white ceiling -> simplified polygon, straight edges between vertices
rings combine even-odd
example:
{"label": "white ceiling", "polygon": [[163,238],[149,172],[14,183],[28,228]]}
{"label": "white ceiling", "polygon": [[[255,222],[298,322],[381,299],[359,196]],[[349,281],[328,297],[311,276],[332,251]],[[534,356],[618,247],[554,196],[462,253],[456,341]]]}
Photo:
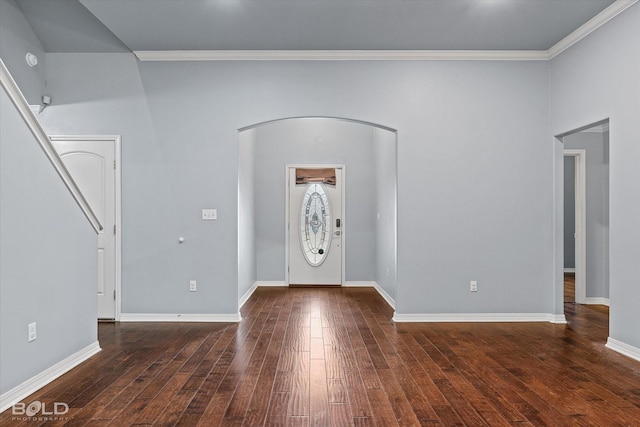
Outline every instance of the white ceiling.
{"label": "white ceiling", "polygon": [[15,0],[48,52],[109,52],[159,50],[547,50],[612,4],[615,0]]}

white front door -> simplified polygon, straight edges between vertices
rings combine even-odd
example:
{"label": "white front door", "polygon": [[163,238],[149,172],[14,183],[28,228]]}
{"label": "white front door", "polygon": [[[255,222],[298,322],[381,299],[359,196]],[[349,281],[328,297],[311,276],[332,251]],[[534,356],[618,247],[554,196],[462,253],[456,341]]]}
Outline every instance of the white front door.
{"label": "white front door", "polygon": [[343,281],[343,243],[344,235],[343,184],[343,168],[335,168],[335,185],[321,182],[296,183],[296,167],[289,167],[289,175],[288,179],[289,197],[288,221],[289,225],[289,285],[341,285]]}
{"label": "white front door", "polygon": [[116,181],[115,158],[115,143],[113,139],[64,139],[52,138],[52,142],[66,167],[93,211],[104,228],[98,233],[97,254],[97,299],[98,309],[97,318],[102,319],[116,319],[116,313],[116,213]]}

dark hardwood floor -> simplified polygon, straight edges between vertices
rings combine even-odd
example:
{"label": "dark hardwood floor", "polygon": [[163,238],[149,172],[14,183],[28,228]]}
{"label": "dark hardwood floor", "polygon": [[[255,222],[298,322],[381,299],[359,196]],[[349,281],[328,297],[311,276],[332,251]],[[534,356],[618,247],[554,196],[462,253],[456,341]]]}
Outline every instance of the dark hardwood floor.
{"label": "dark hardwood floor", "polygon": [[23,401],[66,402],[71,408],[62,420],[42,422],[12,419],[11,409],[0,415],[0,426],[55,425],[127,426],[131,425],[234,426],[414,426],[426,425],[491,426],[640,426],[640,363],[607,349],[608,309],[603,306],[582,306],[566,302],[568,325],[544,323],[392,323],[392,310],[372,288],[259,288],[242,309],[243,321],[237,324],[149,323],[99,324],[99,338],[103,351]]}
{"label": "dark hardwood floor", "polygon": [[571,303],[575,303],[575,273],[564,273],[564,304]]}

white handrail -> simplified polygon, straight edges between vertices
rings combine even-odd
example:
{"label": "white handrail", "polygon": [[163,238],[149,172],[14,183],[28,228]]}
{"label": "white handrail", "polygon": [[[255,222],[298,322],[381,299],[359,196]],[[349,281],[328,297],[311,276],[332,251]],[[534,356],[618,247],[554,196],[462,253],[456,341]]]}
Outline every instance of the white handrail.
{"label": "white handrail", "polygon": [[35,116],[24,96],[7,68],[0,57],[0,83],[30,130],[36,139],[43,151],[87,218],[96,232],[102,231],[103,227],[60,158],[47,135]]}

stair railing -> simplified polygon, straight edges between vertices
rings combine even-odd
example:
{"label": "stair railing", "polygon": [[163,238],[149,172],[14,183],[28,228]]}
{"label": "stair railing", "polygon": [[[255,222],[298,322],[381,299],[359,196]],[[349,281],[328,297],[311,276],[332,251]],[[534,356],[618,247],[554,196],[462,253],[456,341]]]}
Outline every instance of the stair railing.
{"label": "stair railing", "polygon": [[3,88],[20,114],[24,121],[67,188],[96,232],[100,232],[104,228],[100,222],[62,161],[51,142],[29,105],[3,61],[0,58],[0,83]]}

